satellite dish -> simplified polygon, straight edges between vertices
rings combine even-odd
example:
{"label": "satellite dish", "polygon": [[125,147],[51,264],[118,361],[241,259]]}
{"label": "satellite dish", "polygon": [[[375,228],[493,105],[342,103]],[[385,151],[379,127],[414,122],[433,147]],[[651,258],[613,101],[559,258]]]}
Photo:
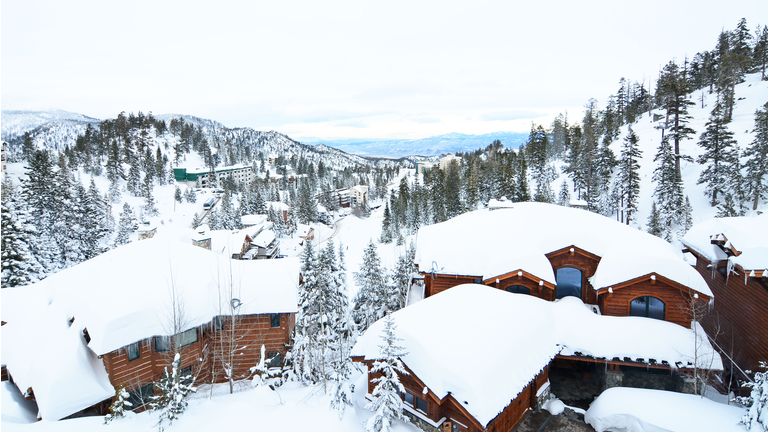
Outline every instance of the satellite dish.
{"label": "satellite dish", "polygon": [[239,299],[235,298],[234,297],[231,301],[232,308],[235,309],[241,305],[242,305],[242,303]]}

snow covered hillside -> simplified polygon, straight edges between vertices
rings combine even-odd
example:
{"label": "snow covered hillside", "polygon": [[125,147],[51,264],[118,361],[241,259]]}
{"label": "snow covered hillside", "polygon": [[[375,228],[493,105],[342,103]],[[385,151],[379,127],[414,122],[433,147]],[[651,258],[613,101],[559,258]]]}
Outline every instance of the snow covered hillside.
{"label": "snow covered hillside", "polygon": [[101,121],[81,114],[58,110],[38,111],[16,110],[2,110],[2,131],[1,138],[13,147],[21,144],[24,133],[29,132],[34,136],[38,136],[39,145],[62,152],[67,144],[73,145],[76,138],[85,131],[88,124],[95,126]]}

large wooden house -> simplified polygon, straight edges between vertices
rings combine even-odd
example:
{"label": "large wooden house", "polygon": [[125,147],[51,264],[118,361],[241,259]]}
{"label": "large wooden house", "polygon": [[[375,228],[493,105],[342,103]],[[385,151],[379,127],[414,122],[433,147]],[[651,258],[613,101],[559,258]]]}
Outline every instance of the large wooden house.
{"label": "large wooden house", "polygon": [[541,203],[515,203],[492,210],[483,210],[467,213],[445,222],[421,228],[418,235],[416,261],[420,272],[425,278],[425,298],[460,284],[471,283],[491,286],[508,292],[527,294],[550,301],[573,296],[592,306],[596,313],[614,316],[642,316],[665,320],[690,328],[692,304],[704,304],[712,299],[712,293],[703,278],[666,241],[597,214],[582,210]]}
{"label": "large wooden house", "polygon": [[[577,357],[600,365],[595,370],[612,377],[605,387],[628,385],[617,378],[623,373],[615,365],[633,362],[642,369],[691,367],[693,363],[715,369],[722,369],[720,358],[708,342],[699,343],[694,331],[665,321],[624,317],[603,316],[595,314],[574,297],[551,303],[529,295],[511,294],[483,285],[463,284],[423,300],[394,313],[398,343],[407,353],[401,358],[409,374],[398,377],[406,390],[401,394],[405,413],[413,423],[427,431],[475,432],[512,430],[529,409],[537,409],[549,396],[551,375],[558,362]],[[374,362],[381,360],[382,332],[385,320],[379,320],[359,338],[351,353],[353,360],[365,363],[370,371]],[[372,399],[377,374],[368,373],[367,398]],[[600,336],[593,335],[597,328]]]}
{"label": "large wooden house", "polygon": [[[250,261],[232,260],[228,254],[202,249],[180,239],[191,234],[160,233],[154,238],[128,244],[58,273],[23,289],[2,290],[3,362],[10,377],[24,395],[36,400],[41,418],[54,421],[86,411],[97,411],[106,408],[117,387],[125,385],[136,407],[140,409],[176,352],[180,353],[184,372],[195,376],[197,383],[225,382],[224,365],[232,365],[235,380],[247,379],[261,360],[279,366],[289,349],[297,308],[297,291],[300,279],[300,264],[297,258]],[[261,358],[262,345],[267,356]]]}
{"label": "large wooden house", "polygon": [[760,361],[768,361],[768,213],[755,217],[742,217],[713,219],[694,225],[683,239],[684,251],[693,255],[696,261],[696,269],[704,278],[716,296],[711,308],[707,310],[702,321],[704,328],[716,342],[723,355],[733,360],[726,362],[725,367],[739,380],[747,379],[745,371],[760,371]]}

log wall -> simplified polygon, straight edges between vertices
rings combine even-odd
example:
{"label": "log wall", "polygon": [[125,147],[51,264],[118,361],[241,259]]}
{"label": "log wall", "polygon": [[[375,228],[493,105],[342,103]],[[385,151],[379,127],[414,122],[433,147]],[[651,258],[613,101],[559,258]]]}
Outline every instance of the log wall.
{"label": "log wall", "polygon": [[[748,278],[745,283],[744,272],[739,268],[726,279],[725,262],[720,265],[719,272],[706,267],[711,264],[706,258],[697,257],[696,269],[707,282],[714,295],[713,306],[702,320],[703,327],[711,337],[715,337],[715,341],[727,356],[731,357],[742,370],[763,371],[760,367],[759,361],[768,361],[768,283],[767,278]],[[724,366],[730,368],[728,357],[723,357]],[[744,379],[740,372],[736,371],[738,378]]]}
{"label": "log wall", "polygon": [[[587,279],[594,275],[601,258],[575,246],[570,246],[547,254],[545,256],[549,259],[556,276],[558,268],[565,267],[570,267],[578,269],[582,271],[582,301],[587,304],[597,304],[597,295]],[[575,249],[573,253],[569,252],[571,248]]]}
{"label": "log wall", "polygon": [[677,287],[665,282],[658,276],[655,282],[648,277],[616,290],[612,293],[606,293],[602,295],[602,314],[612,316],[630,316],[630,302],[640,296],[653,296],[665,302],[665,321],[672,322],[687,328],[691,328],[691,310],[687,295]]}

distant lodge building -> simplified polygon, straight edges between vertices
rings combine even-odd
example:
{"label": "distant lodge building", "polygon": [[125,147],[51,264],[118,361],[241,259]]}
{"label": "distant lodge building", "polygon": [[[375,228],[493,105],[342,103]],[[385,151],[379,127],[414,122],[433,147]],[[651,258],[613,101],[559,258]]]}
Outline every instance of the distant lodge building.
{"label": "distant lodge building", "polygon": [[723,355],[733,359],[733,365],[728,361],[723,365],[739,380],[746,381],[745,370],[760,371],[760,361],[768,361],[768,213],[754,217],[717,218],[694,225],[683,238],[684,252],[691,253],[696,259],[695,268],[707,282],[715,296],[713,305],[703,318],[702,325],[709,335],[716,340],[717,346]]}
{"label": "distant lodge building", "polygon": [[339,208],[346,208],[362,206],[368,203],[369,199],[369,186],[357,185],[347,189],[339,189],[327,192],[330,196],[330,199],[334,200]]}
{"label": "distant lodge building", "polygon": [[255,175],[252,166],[240,164],[226,167],[216,168],[212,175],[210,168],[200,167],[202,168],[174,168],[174,173],[175,179],[178,183],[187,185],[189,187],[210,187],[211,179],[215,179],[219,186],[223,180],[230,177],[240,184],[248,185],[254,181]]}
{"label": "distant lodge building", "polygon": [[[2,290],[3,352],[3,369],[25,397],[36,400],[41,419],[54,420],[85,414],[105,413],[118,386],[125,386],[135,409],[141,409],[154,392],[153,384],[161,378],[164,368],[170,365],[174,351],[180,352],[182,373],[194,376],[197,384],[227,382],[222,363],[234,357],[233,376],[239,381],[253,376],[252,368],[264,360],[266,365],[280,367],[290,347],[297,309],[297,292],[300,281],[300,263],[298,258],[244,262],[179,241],[178,235],[158,235],[153,238],[119,247],[22,289],[10,288]],[[237,339],[235,348],[232,344],[233,331]],[[265,349],[265,359],[261,358],[262,345]]]}

